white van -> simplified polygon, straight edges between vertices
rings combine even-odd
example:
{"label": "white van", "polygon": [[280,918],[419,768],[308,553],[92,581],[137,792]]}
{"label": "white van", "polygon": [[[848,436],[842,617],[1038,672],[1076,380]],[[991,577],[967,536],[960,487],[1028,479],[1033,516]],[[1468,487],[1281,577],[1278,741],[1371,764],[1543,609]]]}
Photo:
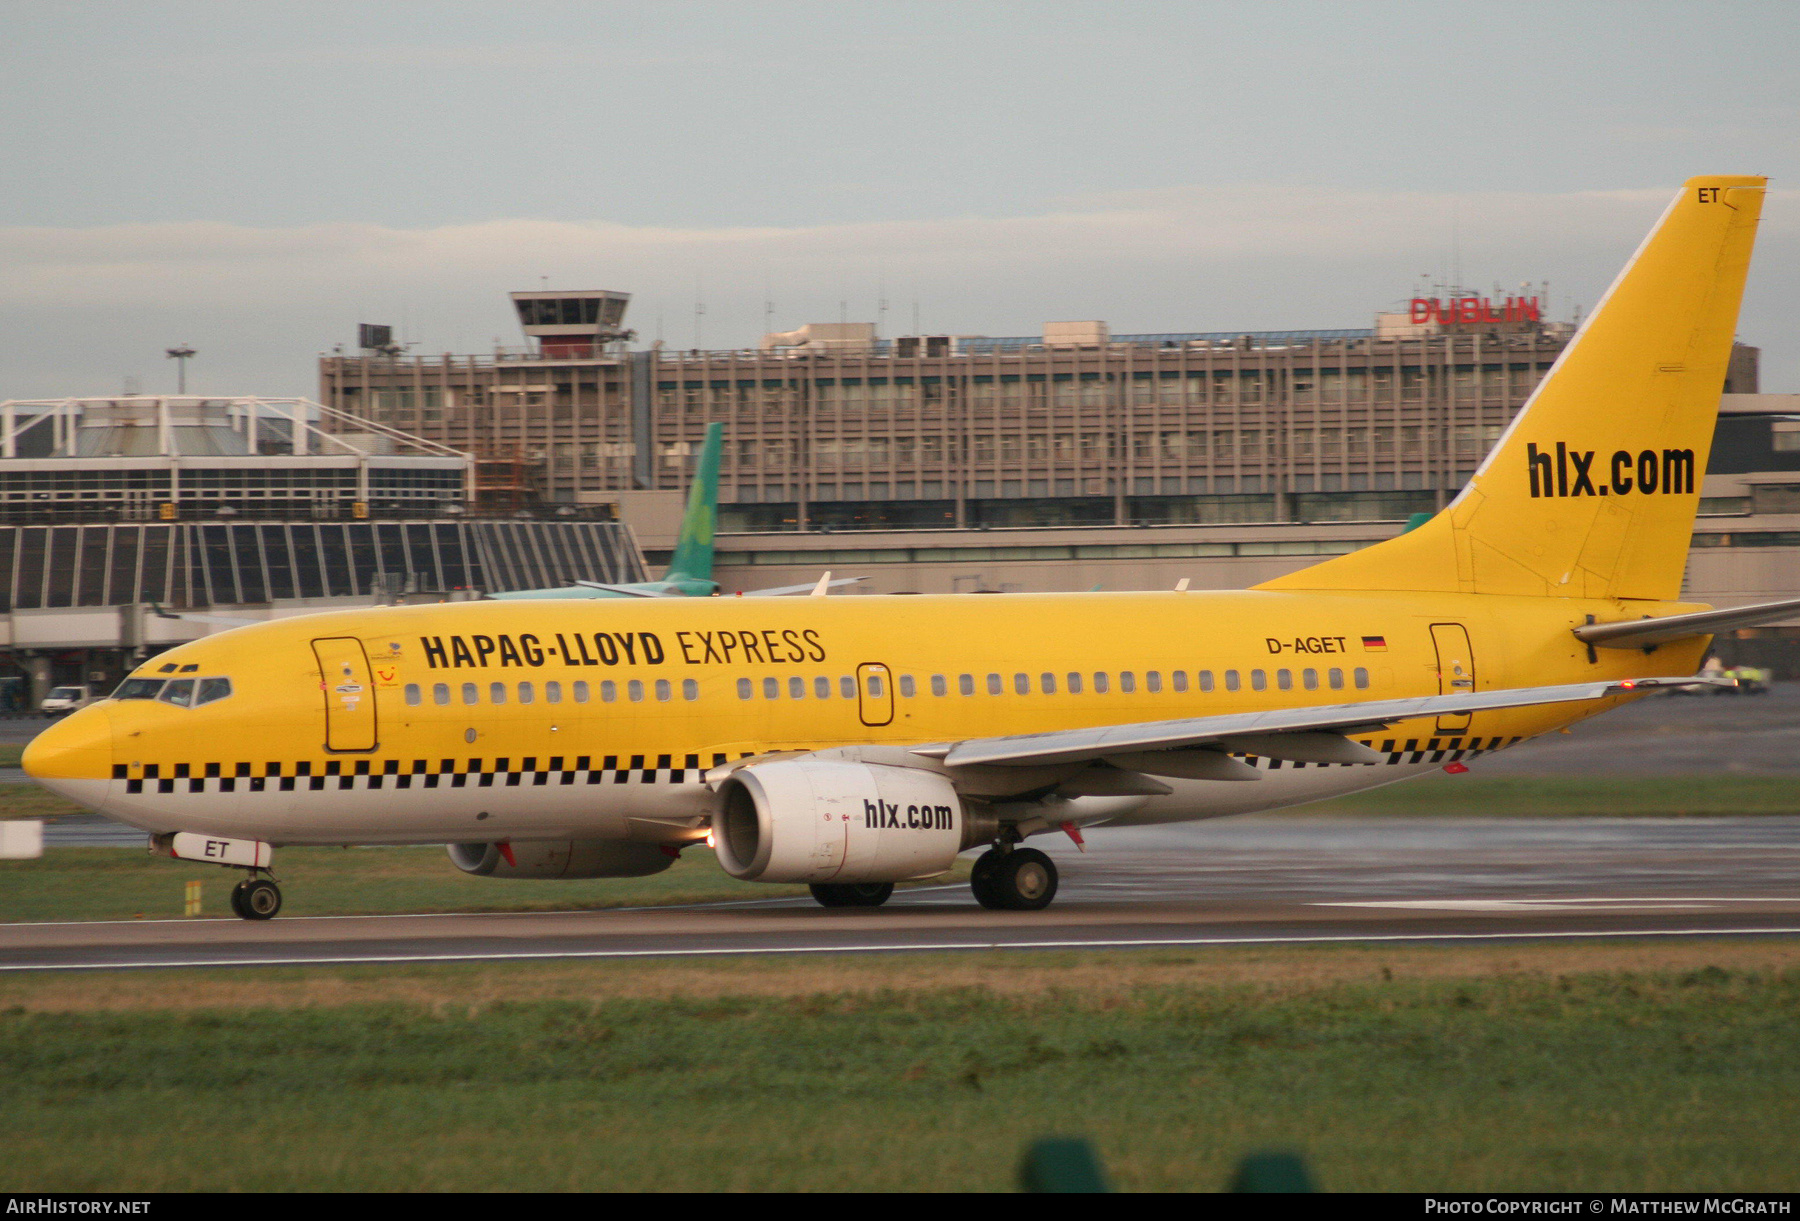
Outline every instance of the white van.
{"label": "white van", "polygon": [[51,689],[40,704],[40,709],[45,715],[52,716],[66,715],[95,701],[96,697],[88,686],[59,686]]}

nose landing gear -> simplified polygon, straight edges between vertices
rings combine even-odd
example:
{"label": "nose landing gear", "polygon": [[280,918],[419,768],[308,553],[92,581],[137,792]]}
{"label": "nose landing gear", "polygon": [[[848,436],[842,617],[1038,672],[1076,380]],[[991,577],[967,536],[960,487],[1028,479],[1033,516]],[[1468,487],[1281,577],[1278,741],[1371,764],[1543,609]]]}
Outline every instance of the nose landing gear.
{"label": "nose landing gear", "polygon": [[267,920],[273,918],[279,911],[282,905],[282,895],[274,878],[251,876],[235,886],[230,893],[230,904],[234,913],[245,920]]}
{"label": "nose landing gear", "polygon": [[1018,847],[1003,843],[995,846],[978,858],[972,869],[970,882],[975,898],[983,907],[999,910],[1035,911],[1045,909],[1054,898],[1058,887],[1058,872],[1052,859],[1036,849]]}

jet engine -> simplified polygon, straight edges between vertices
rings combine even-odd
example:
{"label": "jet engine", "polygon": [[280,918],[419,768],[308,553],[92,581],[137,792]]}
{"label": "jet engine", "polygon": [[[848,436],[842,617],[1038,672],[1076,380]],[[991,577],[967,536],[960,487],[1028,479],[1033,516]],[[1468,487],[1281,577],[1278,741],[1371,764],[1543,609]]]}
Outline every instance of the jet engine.
{"label": "jet engine", "polygon": [[933,876],[947,871],[959,851],[993,836],[993,816],[968,810],[947,778],[933,771],[907,767],[812,758],[779,761],[740,768],[721,784],[713,832],[714,848],[724,870],[741,880],[796,883],[881,883]]}
{"label": "jet engine", "polygon": [[498,878],[561,879],[646,876],[660,872],[671,866],[675,858],[658,845],[606,840],[513,841],[504,846],[494,843],[460,843],[447,845],[448,855],[457,868],[468,874]]}

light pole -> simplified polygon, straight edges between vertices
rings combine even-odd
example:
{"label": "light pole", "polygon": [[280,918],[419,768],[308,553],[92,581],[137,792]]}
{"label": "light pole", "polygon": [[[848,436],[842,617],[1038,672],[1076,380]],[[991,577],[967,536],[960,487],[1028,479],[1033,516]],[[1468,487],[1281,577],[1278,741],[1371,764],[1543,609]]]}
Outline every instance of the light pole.
{"label": "light pole", "polygon": [[166,356],[178,361],[178,394],[185,395],[185,362],[195,354],[195,350],[185,344],[165,350]]}

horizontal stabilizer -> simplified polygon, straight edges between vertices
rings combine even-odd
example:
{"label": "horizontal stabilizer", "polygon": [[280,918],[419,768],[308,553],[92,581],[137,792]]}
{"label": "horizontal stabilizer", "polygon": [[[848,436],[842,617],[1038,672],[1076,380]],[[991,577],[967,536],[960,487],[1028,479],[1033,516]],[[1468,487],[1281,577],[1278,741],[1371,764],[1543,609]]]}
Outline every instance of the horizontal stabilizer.
{"label": "horizontal stabilizer", "polygon": [[606,591],[625,596],[651,598],[675,596],[672,592],[644,585],[620,584],[611,584],[578,579],[575,584],[580,587]]}
{"label": "horizontal stabilizer", "polygon": [[1748,606],[1626,621],[1584,625],[1573,628],[1574,635],[1584,643],[1599,647],[1638,648],[1711,634],[1721,631],[1770,623],[1800,616],[1800,598]]}
{"label": "horizontal stabilizer", "polygon": [[1269,758],[1287,754],[1272,741],[1274,735],[1293,735],[1304,740],[1295,744],[1303,759],[1315,757],[1325,734],[1367,732],[1398,721],[1548,704],[1591,701],[1647,689],[1689,686],[1700,680],[1689,676],[1646,678],[1398,699],[1097,727],[967,740],[947,746],[916,747],[914,753],[943,759],[947,765],[1068,763],[1100,758],[1117,760],[1133,753],[1208,746],[1232,749],[1248,735],[1256,735]]}
{"label": "horizontal stabilizer", "polygon": [[819,594],[821,583],[828,589],[848,586],[867,579],[862,577],[833,578],[827,581],[743,591],[743,596],[783,596],[807,594]]}

